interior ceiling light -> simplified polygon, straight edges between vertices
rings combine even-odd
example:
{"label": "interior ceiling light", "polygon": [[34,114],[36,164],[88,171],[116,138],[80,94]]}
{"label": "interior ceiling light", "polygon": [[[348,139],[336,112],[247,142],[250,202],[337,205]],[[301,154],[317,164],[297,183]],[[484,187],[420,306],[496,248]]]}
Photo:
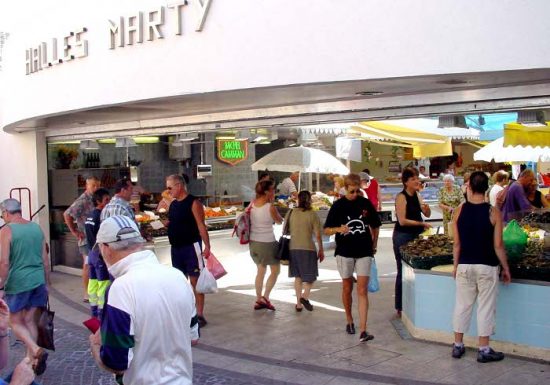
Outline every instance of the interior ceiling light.
{"label": "interior ceiling light", "polygon": [[381,95],[384,93],[380,91],[361,91],[359,92],[354,93],[359,96],[376,96]]}
{"label": "interior ceiling light", "polygon": [[133,138],[116,138],[115,147],[118,148],[133,147],[138,146]]}
{"label": "interior ceiling light", "polygon": [[181,142],[187,142],[199,139],[198,133],[185,133],[177,135],[176,140],[176,141]]}
{"label": "interior ceiling light", "polygon": [[258,135],[251,139],[252,144],[253,143],[265,142],[269,140],[268,136]]}
{"label": "interior ceiling light", "polygon": [[98,150],[100,149],[99,144],[96,140],[82,140],[80,143],[80,147],[78,147],[82,150]]}

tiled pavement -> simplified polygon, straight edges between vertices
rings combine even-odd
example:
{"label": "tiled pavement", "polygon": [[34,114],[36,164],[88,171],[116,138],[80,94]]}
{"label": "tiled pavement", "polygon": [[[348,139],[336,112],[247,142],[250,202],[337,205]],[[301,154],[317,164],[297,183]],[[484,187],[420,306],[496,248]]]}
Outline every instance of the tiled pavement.
{"label": "tiled pavement", "polygon": [[[293,306],[292,281],[286,277],[287,271],[284,267],[272,298],[278,311],[252,310],[254,266],[247,255],[247,248],[235,246],[236,240],[216,240],[212,248],[228,271],[228,275],[219,281],[220,293],[207,296],[207,317],[210,325],[203,329],[200,345],[193,349],[194,384],[328,384],[332,385],[367,384],[476,384],[521,385],[550,384],[550,365],[508,357],[500,363],[478,364],[475,360],[475,352],[469,350],[462,360],[451,359],[449,345],[440,345],[402,338],[394,326],[400,324],[393,319],[393,280],[391,276],[392,257],[389,238],[382,236],[378,261],[381,274],[388,274],[389,278],[382,278],[382,291],[370,297],[369,331],[377,337],[368,343],[359,343],[358,336],[347,336],[343,330],[345,320],[340,301],[340,286],[333,257],[321,264],[320,278],[312,294],[313,312],[296,313]],[[115,384],[111,376],[100,371],[92,360],[88,346],[88,333],[81,323],[87,316],[87,308],[80,301],[79,278],[54,272],[51,304],[56,313],[56,337],[57,351],[51,354],[46,373],[37,381],[45,385]],[[22,345],[12,346],[9,368],[13,367],[23,355]]]}

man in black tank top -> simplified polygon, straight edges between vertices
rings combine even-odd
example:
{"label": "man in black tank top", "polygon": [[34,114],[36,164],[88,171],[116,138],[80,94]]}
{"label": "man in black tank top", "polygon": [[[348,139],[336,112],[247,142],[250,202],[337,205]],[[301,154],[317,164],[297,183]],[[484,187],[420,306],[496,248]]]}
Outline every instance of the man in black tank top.
{"label": "man in black tank top", "polygon": [[454,235],[453,254],[454,265],[453,276],[456,281],[456,299],[453,320],[455,339],[452,350],[452,358],[460,358],[466,353],[462,338],[469,328],[474,303],[477,299],[477,328],[479,339],[477,361],[483,363],[502,360],[505,354],[495,351],[489,346],[490,335],[494,334],[495,324],[496,304],[499,276],[498,265],[502,265],[502,276],[504,283],[509,283],[511,279],[502,237],[503,223],[500,211],[496,208],[485,202],[485,193],[488,188],[488,177],[482,172],[478,171],[471,175],[468,187],[468,201],[457,208],[455,212],[453,231]]}
{"label": "man in black tank top", "polygon": [[188,277],[193,288],[196,300],[197,313],[200,327],[204,327],[207,323],[204,314],[204,294],[197,293],[195,289],[200,272],[205,263],[203,257],[207,259],[210,255],[210,244],[209,237],[204,220],[204,211],[202,203],[195,197],[187,192],[185,180],[179,175],[171,175],[166,178],[166,186],[174,200],[171,204],[168,214],[169,221],[168,226],[168,235],[171,246],[171,252],[172,266],[180,270]]}

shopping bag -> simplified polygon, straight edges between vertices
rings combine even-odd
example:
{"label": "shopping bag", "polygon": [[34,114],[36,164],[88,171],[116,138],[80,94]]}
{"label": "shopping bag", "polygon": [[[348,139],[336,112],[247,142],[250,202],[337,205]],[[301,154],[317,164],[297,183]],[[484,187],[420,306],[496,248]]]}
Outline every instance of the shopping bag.
{"label": "shopping bag", "polygon": [[206,261],[206,266],[210,272],[214,277],[216,280],[222,277],[227,274],[227,273],[223,266],[211,252],[209,257]]}
{"label": "shopping bag", "polygon": [[516,220],[511,220],[504,229],[503,234],[503,240],[506,251],[509,261],[516,261],[521,258],[524,251],[526,247],[528,240],[528,235],[518,223]]}
{"label": "shopping bag", "polygon": [[201,270],[196,286],[196,290],[198,293],[207,294],[214,293],[218,292],[216,280],[212,274],[206,266]]}
{"label": "shopping bag", "polygon": [[380,288],[377,269],[376,263],[374,257],[371,266],[370,277],[368,287],[368,292],[373,293],[377,292],[381,289]]}
{"label": "shopping bag", "polygon": [[39,312],[37,326],[38,335],[37,338],[37,345],[45,349],[55,351],[54,336],[54,327],[53,323],[55,312],[50,310],[49,300],[46,307],[39,308]]}

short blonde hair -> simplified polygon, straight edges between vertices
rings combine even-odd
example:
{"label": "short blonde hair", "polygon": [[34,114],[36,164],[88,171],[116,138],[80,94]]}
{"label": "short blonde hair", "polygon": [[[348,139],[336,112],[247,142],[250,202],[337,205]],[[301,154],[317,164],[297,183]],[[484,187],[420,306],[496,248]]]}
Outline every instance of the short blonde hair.
{"label": "short blonde hair", "polygon": [[333,179],[333,180],[336,185],[337,182],[340,187],[344,187],[344,178],[340,176],[335,176]]}

